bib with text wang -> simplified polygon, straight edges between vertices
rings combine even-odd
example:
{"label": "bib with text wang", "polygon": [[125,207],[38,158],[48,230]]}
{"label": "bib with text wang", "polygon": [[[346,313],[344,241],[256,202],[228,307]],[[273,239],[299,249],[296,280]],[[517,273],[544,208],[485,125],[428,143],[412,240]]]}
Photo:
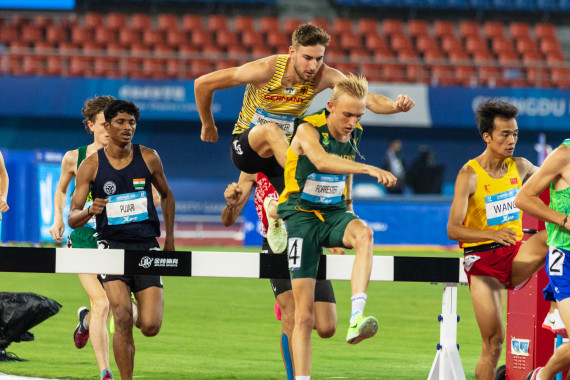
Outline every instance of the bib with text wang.
{"label": "bib with text wang", "polygon": [[262,109],[258,108],[253,116],[251,120],[250,128],[259,125],[270,123],[275,123],[279,128],[283,130],[287,136],[291,136],[294,131],[294,121],[297,117],[293,115],[275,114],[266,111]]}
{"label": "bib with text wang", "polygon": [[490,195],[485,197],[485,201],[487,221],[487,226],[493,226],[520,219],[520,210],[514,205],[514,200],[520,189],[521,188],[515,188],[510,190],[496,194]]}
{"label": "bib with text wang", "polygon": [[321,174],[313,173],[307,177],[301,198],[315,203],[326,204],[335,204],[341,202],[342,197],[345,187],[346,175]]}
{"label": "bib with text wang", "polygon": [[146,191],[138,191],[136,192],[116,195],[108,197],[109,201],[106,207],[108,222],[109,225],[119,225],[142,221],[148,219],[147,202],[147,196]]}

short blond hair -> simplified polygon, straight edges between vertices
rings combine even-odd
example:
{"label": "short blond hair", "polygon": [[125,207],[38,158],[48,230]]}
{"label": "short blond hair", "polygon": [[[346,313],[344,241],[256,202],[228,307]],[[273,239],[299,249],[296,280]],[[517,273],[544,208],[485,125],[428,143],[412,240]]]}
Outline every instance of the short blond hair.
{"label": "short blond hair", "polygon": [[296,50],[301,46],[312,46],[321,45],[325,47],[329,45],[331,37],[328,33],[321,28],[313,24],[309,23],[306,23],[299,25],[293,33],[292,38],[292,45]]}
{"label": "short blond hair", "polygon": [[339,81],[335,83],[332,93],[331,98],[331,102],[335,103],[341,94],[345,94],[349,95],[358,99],[365,99],[367,95],[368,91],[368,82],[366,78],[360,75],[357,76],[351,73],[346,78]]}

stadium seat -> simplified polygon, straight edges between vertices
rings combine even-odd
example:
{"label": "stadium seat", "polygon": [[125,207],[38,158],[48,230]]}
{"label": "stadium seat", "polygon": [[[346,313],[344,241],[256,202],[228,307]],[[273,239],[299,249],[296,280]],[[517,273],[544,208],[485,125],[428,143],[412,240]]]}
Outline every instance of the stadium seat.
{"label": "stadium seat", "polygon": [[24,55],[12,54],[8,56],[8,72],[12,75],[23,75],[22,72],[23,61]]}
{"label": "stadium seat", "polygon": [[516,41],[516,45],[515,46],[518,53],[524,56],[524,55],[529,54],[538,55],[539,53],[537,45],[534,40],[530,39],[520,39]]}
{"label": "stadium seat", "polygon": [[97,55],[103,55],[104,51],[103,47],[99,44],[94,42],[89,42],[89,41],[82,44],[81,43],[81,48],[84,55],[90,56]]}
{"label": "stadium seat", "polygon": [[69,59],[69,66],[67,70],[67,75],[77,77],[89,77],[93,75],[93,72],[91,67],[92,59],[87,57],[77,56],[71,56]]}
{"label": "stadium seat", "polygon": [[553,52],[562,54],[563,52],[560,42],[557,39],[553,38],[544,38],[539,41],[539,49],[542,54],[547,55]]}
{"label": "stadium seat", "polygon": [[196,56],[200,53],[200,49],[197,47],[188,44],[184,45],[181,45],[179,49],[179,53],[182,58],[192,58]]}
{"label": "stadium seat", "polygon": [[183,75],[181,68],[182,68],[182,64],[181,60],[177,59],[167,59],[165,63],[165,72],[168,78],[181,78]]}
{"label": "stadium seat", "polygon": [[154,57],[163,58],[169,58],[173,57],[176,53],[176,50],[172,47],[167,45],[159,44],[160,45],[155,45],[153,51]]}
{"label": "stadium seat", "polygon": [[459,34],[462,38],[475,37],[480,37],[479,27],[479,23],[478,23],[474,21],[468,21],[464,20],[459,22]]}
{"label": "stadium seat", "polygon": [[209,60],[195,60],[191,62],[190,67],[190,73],[191,77],[196,78],[203,75],[207,74],[213,71],[214,68],[211,61]]}
{"label": "stadium seat", "polygon": [[27,55],[23,57],[20,75],[33,76],[42,75],[44,72],[44,57],[32,55]]}
{"label": "stadium seat", "polygon": [[117,38],[116,35],[116,31],[113,29],[108,28],[104,27],[101,27],[94,29],[94,42],[101,44],[106,44],[114,42]]}
{"label": "stadium seat", "polygon": [[562,53],[554,52],[550,52],[546,57],[546,62],[548,66],[553,67],[558,67],[562,66],[566,64],[566,60],[563,54]]}
{"label": "stadium seat", "polygon": [[469,63],[470,61],[469,55],[464,51],[462,50],[453,50],[455,51],[450,51],[448,54],[448,58],[450,63],[461,65],[465,65]]}
{"label": "stadium seat", "polygon": [[[442,50],[446,53],[449,54],[455,51],[464,51],[464,46],[462,42],[458,37],[451,35],[447,35],[442,38],[441,43]],[[476,37],[470,37],[473,38],[478,38]]]}
{"label": "stadium seat", "polygon": [[359,67],[357,64],[351,63],[338,63],[333,66],[333,67],[345,74],[345,75],[349,73],[355,73],[359,72]]}
{"label": "stadium seat", "polygon": [[176,30],[167,30],[166,33],[166,44],[172,47],[177,48],[186,44],[187,42],[186,34],[184,31]]}
{"label": "stadium seat", "polygon": [[93,38],[93,31],[90,29],[83,27],[76,27],[71,29],[71,37],[70,41],[73,43],[80,44],[84,42],[85,41],[91,41]]}
{"label": "stadium seat", "polygon": [[470,37],[466,39],[465,43],[465,47],[466,51],[472,54],[476,51],[488,51],[487,45],[486,41],[480,38],[472,37]]}
{"label": "stadium seat", "polygon": [[123,57],[127,55],[128,50],[124,45],[117,43],[109,43],[106,48],[107,54],[110,56],[119,57]]}
{"label": "stadium seat", "polygon": [[492,39],[498,37],[504,37],[504,27],[502,23],[494,21],[488,21],[483,24],[483,28],[484,36],[487,38]]}
{"label": "stadium seat", "polygon": [[63,27],[57,26],[50,26],[46,28],[45,35],[45,41],[47,42],[54,43],[58,43],[68,41],[67,37],[67,33],[65,29]]}
{"label": "stadium seat", "polygon": [[302,19],[294,18],[285,18],[282,22],[282,28],[281,30],[289,35],[292,35],[295,30],[299,25],[303,24],[303,20]]}
{"label": "stadium seat", "polygon": [[566,89],[570,88],[570,71],[568,68],[564,67],[565,68],[553,68],[551,72],[552,74],[552,81],[556,86],[558,88],[562,88]]}
{"label": "stadium seat", "polygon": [[526,38],[530,38],[530,27],[528,23],[520,22],[511,22],[509,25],[509,33],[512,38],[517,39]]}
{"label": "stadium seat", "polygon": [[200,48],[213,43],[211,33],[205,30],[197,29],[193,31],[192,31],[190,40],[189,41],[192,45]]}
{"label": "stadium seat", "polygon": [[145,77],[155,79],[167,79],[167,76],[165,68],[165,60],[161,59],[153,58],[147,58],[142,61],[142,72]]}
{"label": "stadium seat", "polygon": [[527,81],[531,86],[536,87],[552,87],[552,83],[549,70],[547,68],[535,67],[527,67],[526,70]]}
{"label": "stadium seat", "polygon": [[383,80],[381,71],[382,65],[378,64],[372,64],[368,63],[370,64],[365,64],[361,65],[360,74],[364,76],[369,81],[374,82],[378,82]]}
{"label": "stadium seat", "polygon": [[[415,46],[417,51],[421,52],[422,53],[428,50],[438,46],[437,40],[435,38],[428,35],[419,35],[416,40]],[[461,49],[462,47],[461,43],[459,40],[459,44],[461,45]]]}
{"label": "stadium seat", "polygon": [[277,51],[281,52],[281,55],[287,51],[290,44],[290,40],[282,33],[276,31],[268,34],[267,37],[267,45]]}
{"label": "stadium seat", "polygon": [[275,32],[279,33],[280,29],[279,24],[280,26],[279,20],[277,17],[273,17],[267,16],[265,17],[260,17],[259,20],[259,30],[266,35]]}
{"label": "stadium seat", "polygon": [[311,23],[327,31],[329,30],[328,20],[324,18],[314,18],[310,20]]}
{"label": "stadium seat", "polygon": [[177,30],[178,28],[179,19],[177,15],[171,14],[162,13],[157,15],[157,29],[162,31]]}
{"label": "stadium seat", "polygon": [[253,31],[255,30],[254,25],[254,19],[249,16],[245,16],[241,15],[243,16],[238,16],[234,17],[233,24],[233,30],[239,33],[242,33],[248,31]]}
{"label": "stadium seat", "polygon": [[200,15],[192,14],[184,14],[182,17],[182,30],[186,31],[187,32],[189,31],[200,30],[203,28],[202,22],[202,18]]}
{"label": "stadium seat", "polygon": [[34,44],[34,51],[36,54],[45,55],[55,54],[57,51],[55,45],[55,44],[47,42],[39,41]]}
{"label": "stadium seat", "polygon": [[354,34],[352,23],[352,20],[347,18],[335,18],[333,21],[333,32],[337,35],[339,36],[343,34]]}
{"label": "stadium seat", "polygon": [[46,59],[46,64],[44,72],[44,75],[53,76],[60,76],[62,73],[63,62],[63,58],[59,56],[47,56]]}
{"label": "stadium seat", "polygon": [[379,50],[386,50],[388,49],[388,45],[385,38],[383,36],[377,35],[370,35],[365,38],[365,46],[368,50],[372,51]]}
{"label": "stadium seat", "polygon": [[445,36],[454,36],[455,34],[455,27],[453,23],[449,21],[440,20],[436,20],[433,24],[434,35],[440,39],[444,37]]}
{"label": "stadium seat", "polygon": [[18,41],[20,36],[19,31],[16,27],[12,26],[5,26],[1,28],[0,29],[0,43],[7,44],[5,43],[9,43],[12,41]]}
{"label": "stadium seat", "polygon": [[403,25],[403,21],[398,19],[385,19],[382,23],[384,35],[385,34],[389,36],[394,34],[398,34],[402,35],[404,34]]}
{"label": "stadium seat", "polygon": [[37,14],[33,16],[33,20],[32,25],[44,30],[49,26],[52,26],[54,23],[54,18],[50,16],[43,14]]}
{"label": "stadium seat", "polygon": [[344,49],[349,50],[362,49],[362,43],[361,38],[359,35],[349,34],[343,33],[338,36],[337,39],[340,43],[341,48]]}
{"label": "stadium seat", "polygon": [[95,57],[93,63],[93,74],[97,77],[120,78],[119,62],[117,58],[107,57]]}
{"label": "stadium seat", "polygon": [[408,22],[408,34],[413,37],[417,38],[420,36],[429,35],[429,26],[426,20],[411,20],[409,21]]}
{"label": "stadium seat", "polygon": [[356,63],[360,64],[364,63],[368,63],[370,62],[372,57],[366,51],[354,49],[350,49],[352,50],[349,50],[350,55],[349,55],[351,64],[352,63]]}
{"label": "stadium seat", "polygon": [[126,26],[126,15],[122,13],[116,12],[112,12],[107,15],[105,22],[106,27],[111,29],[118,30],[124,29]]}
{"label": "stadium seat", "polygon": [[393,64],[385,64],[387,65],[382,65],[381,70],[382,80],[387,82],[391,82],[398,83],[408,82],[407,78],[405,74],[403,65]]}
{"label": "stadium seat", "polygon": [[10,17],[9,15],[11,25],[17,27],[15,28],[20,28],[24,26],[31,25],[32,23],[31,19],[26,15],[21,13],[12,13]]}
{"label": "stadium seat", "polygon": [[215,41],[217,45],[223,48],[227,48],[231,46],[234,46],[239,43],[237,36],[233,31],[230,31],[226,29],[217,29],[215,33]]}
{"label": "stadium seat", "polygon": [[217,14],[219,15],[212,15],[208,16],[207,21],[207,29],[211,32],[215,32],[219,30],[228,30],[228,21],[225,15]]}
{"label": "stadium seat", "polygon": [[140,34],[137,30],[124,28],[125,29],[120,29],[118,32],[118,38],[117,42],[127,46],[129,46],[133,44],[137,44],[141,42]]}
{"label": "stadium seat", "polygon": [[104,17],[102,13],[96,12],[86,12],[83,20],[84,22],[84,27],[95,30],[100,27],[104,26]]}
{"label": "stadium seat", "polygon": [[396,52],[398,52],[398,50],[413,50],[413,45],[411,40],[408,36],[402,35],[396,35],[396,34],[391,36],[390,43],[391,48]]}
{"label": "stadium seat", "polygon": [[476,71],[474,66],[463,65],[459,65],[454,67],[455,77],[458,85],[465,86],[472,86],[476,85],[477,81],[477,76]]}
{"label": "stadium seat", "polygon": [[488,52],[488,50],[474,50],[472,53],[472,57],[473,61],[475,64],[484,65],[494,64],[494,59],[493,55]]}
{"label": "stadium seat", "polygon": [[12,41],[9,46],[10,48],[10,53],[13,54],[20,54],[25,55],[29,54],[31,50],[30,48],[30,44],[26,42],[16,41]]}
{"label": "stadium seat", "polygon": [[506,54],[512,55],[516,55],[515,49],[513,45],[512,41],[509,40],[505,38],[496,38],[492,40],[491,41],[491,51],[497,55]]}
{"label": "stadium seat", "polygon": [[426,63],[432,65],[440,65],[444,63],[445,61],[445,55],[438,49],[440,48],[434,48],[424,52],[423,58]]}
{"label": "stadium seat", "polygon": [[504,85],[504,80],[503,80],[501,71],[497,67],[491,66],[483,66],[479,68],[479,78],[482,84],[491,87],[500,87]]}
{"label": "stadium seat", "polygon": [[250,59],[248,51],[245,47],[239,46],[230,46],[227,50],[227,55],[231,64],[230,67],[241,65],[249,61]]}
{"label": "stadium seat", "polygon": [[429,75],[427,71],[423,66],[415,64],[409,64],[405,66],[405,75],[410,81],[419,83],[430,84],[430,79]]}
{"label": "stadium seat", "polygon": [[375,50],[377,51],[373,51],[373,55],[375,62],[385,63],[394,62],[396,61],[394,53],[388,50]]}
{"label": "stadium seat", "polygon": [[130,56],[135,57],[148,57],[150,56],[151,48],[148,46],[141,44],[132,44],[134,45],[130,45]]}
{"label": "stadium seat", "polygon": [[31,25],[26,25],[21,28],[20,36],[20,40],[23,42],[29,43],[33,43],[37,41],[41,41],[44,39],[42,30],[38,27]]}
{"label": "stadium seat", "polygon": [[242,32],[241,37],[241,44],[245,47],[252,49],[255,47],[261,47],[265,46],[263,39],[261,34],[254,30],[247,30]]}
{"label": "stadium seat", "polygon": [[397,50],[396,52],[398,59],[399,63],[405,63],[409,64],[416,63],[419,61],[419,57],[418,53],[411,49],[407,50],[408,49],[404,49],[400,50]]}
{"label": "stadium seat", "polygon": [[72,43],[68,42],[64,42],[59,44],[58,49],[59,54],[71,56],[72,55],[78,55],[80,52],[79,45],[77,44]]}
{"label": "stadium seat", "polygon": [[435,65],[437,66],[432,66],[431,71],[431,77],[432,83],[436,85],[447,86],[452,86],[457,84],[453,70],[451,66]]}
{"label": "stadium seat", "polygon": [[535,31],[535,35],[537,39],[550,38],[556,38],[556,32],[555,28],[553,24],[545,23],[536,23],[534,31]]}
{"label": "stadium seat", "polygon": [[359,34],[363,36],[373,35],[377,35],[378,33],[378,24],[376,20],[377,19],[366,18],[362,18],[357,21],[357,29]]}
{"label": "stadium seat", "polygon": [[152,27],[151,17],[149,14],[145,13],[133,13],[130,20],[130,25],[131,29],[142,32],[142,31],[151,29]]}
{"label": "stadium seat", "polygon": [[253,46],[251,50],[251,54],[253,55],[253,59],[258,59],[272,54],[273,53],[272,49],[266,46]]}

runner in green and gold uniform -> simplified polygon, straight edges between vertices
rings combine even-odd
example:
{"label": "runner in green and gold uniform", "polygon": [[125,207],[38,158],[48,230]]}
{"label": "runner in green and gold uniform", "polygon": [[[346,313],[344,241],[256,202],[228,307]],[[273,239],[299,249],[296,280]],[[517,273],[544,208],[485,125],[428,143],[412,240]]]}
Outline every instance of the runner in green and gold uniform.
{"label": "runner in green and gold uniform", "polygon": [[[527,182],[521,189],[515,200],[516,206],[531,215],[546,222],[546,227],[548,234],[547,243],[550,249],[546,258],[545,268],[550,280],[548,287],[557,303],[560,315],[565,326],[570,326],[570,222],[569,218],[570,210],[570,139],[566,139],[563,143],[548,156],[539,169]],[[556,351],[544,367],[536,368],[528,374],[527,379],[538,380],[547,380],[554,379],[557,373],[570,369],[570,343],[563,343]],[[546,188],[550,188],[550,205],[548,206],[538,197]]]}
{"label": "runner in green and gold uniform", "polygon": [[296,379],[309,379],[312,359],[310,336],[314,321],[314,294],[320,247],[325,246],[355,248],[356,252],[351,281],[352,293],[352,313],[346,341],[352,345],[375,335],[379,322],[373,317],[364,317],[363,312],[372,263],[373,231],[351,212],[352,207],[347,206],[346,195],[350,190],[352,180],[351,175],[355,173],[368,174],[377,178],[379,183],[389,186],[396,184],[396,178],[390,173],[379,168],[354,162],[363,129],[358,123],[365,111],[368,85],[366,79],[352,75],[336,83],[327,108],[296,122],[295,132],[288,150],[285,168],[285,189],[279,199],[278,215],[286,221],[288,236],[288,259],[296,311],[292,342]]}

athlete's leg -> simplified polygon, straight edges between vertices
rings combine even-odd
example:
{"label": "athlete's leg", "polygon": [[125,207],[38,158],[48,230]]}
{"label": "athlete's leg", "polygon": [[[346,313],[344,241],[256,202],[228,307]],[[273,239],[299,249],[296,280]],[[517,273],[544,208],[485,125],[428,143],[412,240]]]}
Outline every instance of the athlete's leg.
{"label": "athlete's leg", "polygon": [[292,344],[292,337],[295,315],[295,305],[292,291],[289,290],[279,294],[276,298],[281,312],[282,333],[281,331],[280,343],[283,360],[289,379],[289,375],[294,375],[293,365]]}
{"label": "athlete's leg", "polygon": [[315,328],[317,332],[321,338],[328,338],[333,337],[336,331],[337,319],[336,304],[333,302],[314,302]]}
{"label": "athlete's leg", "polygon": [[141,332],[148,337],[157,335],[160,330],[163,317],[164,303],[163,289],[156,286],[152,286],[145,289],[134,293],[137,301],[138,311],[138,322],[140,325]]}
{"label": "athlete's leg", "polygon": [[311,333],[315,322],[314,315],[314,299],[315,279],[309,278],[292,279],[293,294],[295,302],[295,322],[292,339],[292,345],[295,369],[295,376],[310,376],[312,356],[311,343]]}
{"label": "athlete's leg", "polygon": [[122,280],[115,280],[113,281],[105,282],[104,285],[114,318],[115,324],[115,331],[113,337],[113,341],[114,357],[122,379],[125,380],[132,380],[134,361],[135,347],[132,332],[133,323],[132,316],[132,310],[130,294],[130,288]]}
{"label": "athlete's leg", "polygon": [[106,323],[109,313],[109,302],[105,291],[95,274],[79,274],[79,278],[90,300],[91,309],[86,318],[86,324],[90,331],[90,337],[94,352],[100,371],[110,368],[109,363],[109,338]]}
{"label": "athlete's leg", "polygon": [[[557,373],[570,368],[570,343],[565,343],[556,349],[553,355],[549,360],[543,369],[540,370],[539,375],[542,380],[549,380],[554,379]],[[559,312],[565,325],[570,324],[570,297],[558,302],[558,306]]]}
{"label": "athlete's leg", "polygon": [[259,125],[252,128],[248,137],[249,144],[254,151],[262,158],[268,158],[274,155],[279,164],[284,168],[286,160],[286,153],[289,146],[286,136],[283,130],[274,123],[266,123],[268,124]]}
{"label": "athlete's leg", "polygon": [[482,339],[482,351],[481,356],[476,366],[475,374],[477,380],[494,380],[497,366],[500,357],[505,334],[502,318],[502,313],[504,300],[505,286],[495,278],[484,276],[471,276],[470,291],[475,315],[480,331]]}
{"label": "athlete's leg", "polygon": [[363,221],[359,219],[354,219],[347,225],[343,239],[344,246],[348,248],[355,248],[356,252],[356,256],[354,262],[351,277],[351,283],[352,295],[366,293],[369,283],[373,260],[373,231],[365,225]]}
{"label": "athlete's leg", "polygon": [[531,237],[525,242],[521,246],[518,253],[513,261],[511,276],[511,283],[513,287],[518,286],[529,278],[539,269],[544,265],[546,255],[548,251],[548,247],[546,243],[547,235],[547,230],[542,230]]}

